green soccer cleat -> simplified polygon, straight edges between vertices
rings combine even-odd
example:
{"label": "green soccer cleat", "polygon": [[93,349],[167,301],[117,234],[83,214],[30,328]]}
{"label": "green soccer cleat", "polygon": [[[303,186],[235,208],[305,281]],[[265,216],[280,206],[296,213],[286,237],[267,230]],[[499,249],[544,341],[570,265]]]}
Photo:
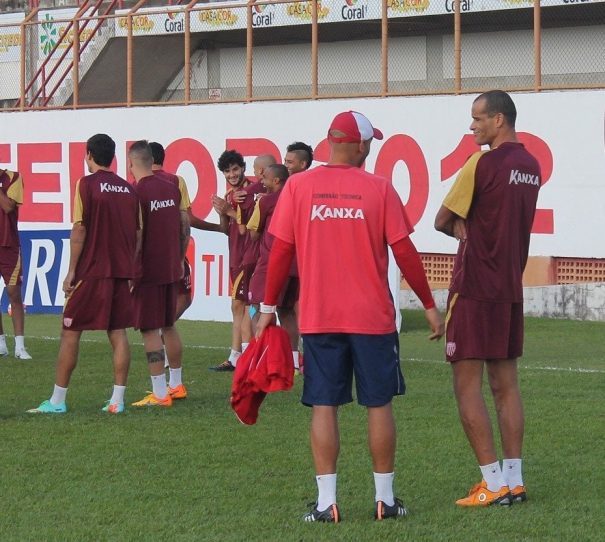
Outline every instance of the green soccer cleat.
{"label": "green soccer cleat", "polygon": [[125,403],[113,403],[109,400],[107,401],[106,401],[105,405],[102,409],[103,412],[106,412],[112,414],[118,414],[123,413],[125,409],[124,404]]}
{"label": "green soccer cleat", "polygon": [[60,414],[68,412],[65,401],[57,405],[51,404],[50,400],[44,400],[38,407],[31,409],[27,410],[27,413],[38,414],[40,413],[45,414]]}

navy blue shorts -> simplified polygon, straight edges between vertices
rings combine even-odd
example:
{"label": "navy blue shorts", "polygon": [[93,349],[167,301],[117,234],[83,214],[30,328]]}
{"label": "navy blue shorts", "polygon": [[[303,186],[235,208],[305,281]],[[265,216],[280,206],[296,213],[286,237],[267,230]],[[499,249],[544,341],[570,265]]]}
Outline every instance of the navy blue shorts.
{"label": "navy blue shorts", "polygon": [[306,405],[336,406],[352,402],[352,381],[354,374],[358,404],[368,407],[379,407],[388,404],[395,395],[403,395],[405,391],[405,383],[400,367],[398,334],[394,332],[385,335],[349,334],[340,333],[312,334],[303,335],[304,355],[304,382],[302,403]]}

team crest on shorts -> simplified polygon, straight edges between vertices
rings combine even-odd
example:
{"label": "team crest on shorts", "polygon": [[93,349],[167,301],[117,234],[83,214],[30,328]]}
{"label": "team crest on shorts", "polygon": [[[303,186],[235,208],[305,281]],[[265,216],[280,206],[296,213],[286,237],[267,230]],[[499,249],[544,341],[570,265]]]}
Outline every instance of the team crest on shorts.
{"label": "team crest on shorts", "polygon": [[69,328],[70,327],[71,327],[73,320],[72,318],[64,318],[63,321],[64,326]]}
{"label": "team crest on shorts", "polygon": [[446,354],[451,357],[452,356],[453,356],[456,350],[456,343],[454,342],[447,342],[446,347]]}

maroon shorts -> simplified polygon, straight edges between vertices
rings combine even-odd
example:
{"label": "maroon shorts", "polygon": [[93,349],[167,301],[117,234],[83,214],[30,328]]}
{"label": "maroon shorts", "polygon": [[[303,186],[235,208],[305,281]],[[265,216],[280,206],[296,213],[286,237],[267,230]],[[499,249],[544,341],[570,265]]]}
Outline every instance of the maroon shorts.
{"label": "maroon shorts", "polygon": [[[299,296],[299,278],[290,276],[280,294],[277,301],[278,308],[285,308],[289,309],[293,308]],[[250,281],[249,288],[249,304],[259,304],[264,300],[265,292],[266,269],[260,272],[255,271]]]}
{"label": "maroon shorts", "polygon": [[179,295],[190,294],[191,290],[191,269],[189,261],[185,257],[184,264],[184,274],[183,278],[179,282]]}
{"label": "maroon shorts", "polygon": [[512,359],[520,357],[523,351],[523,336],[524,330],[523,303],[503,303],[479,301],[462,297],[457,294],[450,293],[448,297],[445,340],[447,361],[452,362],[464,359],[478,359],[482,360],[503,359]]}
{"label": "maroon shorts", "polygon": [[6,286],[20,286],[22,283],[22,271],[20,247],[0,247],[0,273],[4,281]]}
{"label": "maroon shorts", "polygon": [[66,299],[63,312],[63,329],[82,331],[87,330],[106,330],[125,329],[134,325],[133,297],[129,290],[128,279],[107,279],[84,279],[77,282],[76,287],[70,296]]}
{"label": "maroon shorts", "polygon": [[162,285],[140,285],[135,289],[134,293],[135,321],[134,325],[135,329],[146,331],[174,326],[176,318],[176,307],[180,281]]}
{"label": "maroon shorts", "polygon": [[250,281],[254,273],[255,263],[242,265],[234,279],[232,276],[232,290],[231,295],[232,299],[236,299],[244,302],[248,305],[249,301],[249,289]]}

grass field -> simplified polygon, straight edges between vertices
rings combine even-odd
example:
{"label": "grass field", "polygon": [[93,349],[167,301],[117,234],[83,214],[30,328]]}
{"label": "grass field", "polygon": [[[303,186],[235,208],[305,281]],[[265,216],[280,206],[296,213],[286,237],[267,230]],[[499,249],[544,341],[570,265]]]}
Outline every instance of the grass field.
{"label": "grass field", "polygon": [[[298,403],[303,380],[298,376],[294,391],[268,396],[256,427],[240,426],[228,404],[231,375],[210,373],[206,368],[224,359],[231,329],[225,324],[182,321],[178,325],[185,343],[184,379],[191,396],[167,410],[129,410],[117,418],[99,412],[111,392],[110,350],[103,333],[85,333],[78,366],[68,392],[68,414],[60,416],[31,416],[24,412],[49,396],[52,389],[60,320],[57,316],[27,316],[27,346],[34,359],[31,363],[1,358],[0,440],[1,541],[367,541],[481,540],[603,541],[605,528],[605,323],[527,319],[526,348],[520,372],[527,416],[524,471],[530,499],[526,504],[496,509],[459,509],[452,504],[481,477],[457,419],[449,367],[441,361],[443,344],[429,343],[422,314],[405,311],[401,353],[409,393],[395,402],[399,438],[395,490],[412,512],[404,521],[373,522],[373,482],[365,435],[365,413],[355,404],[341,409],[342,450],[339,465],[338,500],[344,520],[340,525],[304,524],[300,519],[307,503],[315,499],[316,490],[307,432],[310,411]],[[133,359],[126,400],[137,401],[150,386],[140,338],[131,334]]]}

